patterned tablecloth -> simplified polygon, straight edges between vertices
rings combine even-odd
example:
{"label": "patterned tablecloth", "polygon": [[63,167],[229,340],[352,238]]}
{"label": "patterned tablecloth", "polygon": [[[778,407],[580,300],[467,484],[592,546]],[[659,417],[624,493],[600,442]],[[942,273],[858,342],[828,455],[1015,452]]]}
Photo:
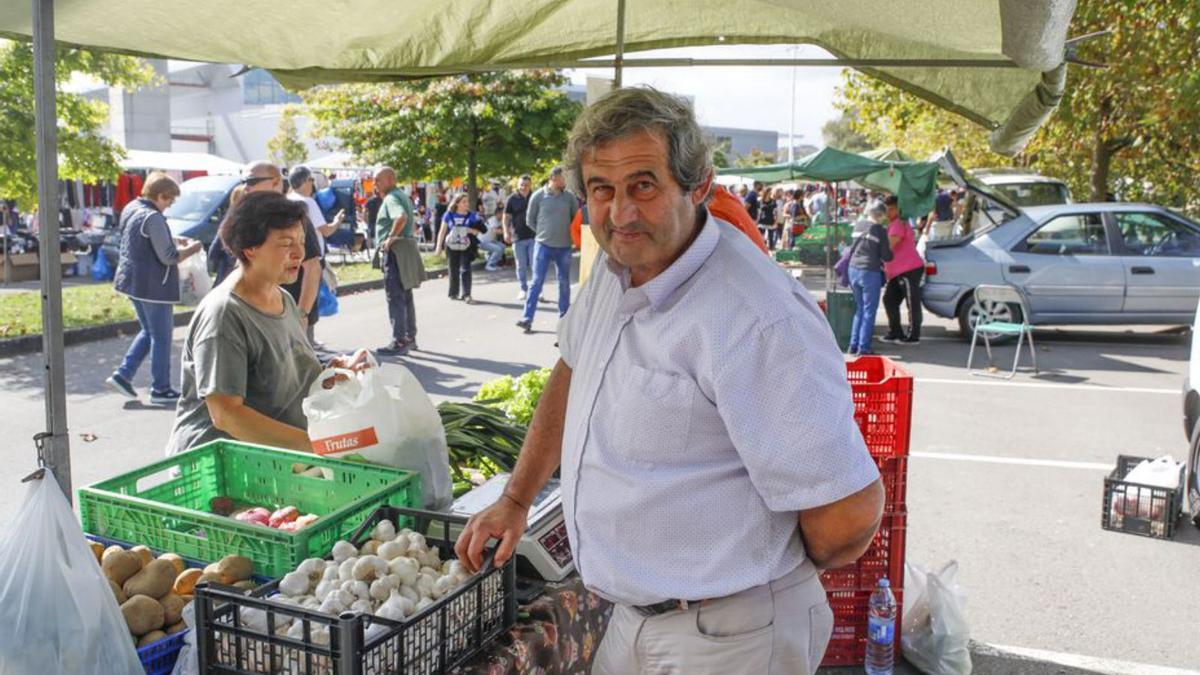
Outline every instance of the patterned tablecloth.
{"label": "patterned tablecloth", "polygon": [[606,628],[611,612],[611,604],[586,589],[576,574],[560,582],[547,584],[543,593],[529,604],[520,607],[517,624],[505,635],[501,636],[489,650],[464,666],[459,672],[474,675],[537,674],[586,675]]}

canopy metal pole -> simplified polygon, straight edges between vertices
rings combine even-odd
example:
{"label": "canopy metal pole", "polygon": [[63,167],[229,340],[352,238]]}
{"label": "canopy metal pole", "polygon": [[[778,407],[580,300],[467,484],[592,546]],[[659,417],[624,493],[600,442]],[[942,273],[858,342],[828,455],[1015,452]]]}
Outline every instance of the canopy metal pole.
{"label": "canopy metal pole", "polygon": [[42,347],[44,363],[46,432],[38,435],[39,463],[51,468],[68,501],[72,500],[70,464],[65,395],[65,364],[63,330],[61,265],[57,181],[56,101],[55,54],[53,0],[32,0],[36,151],[36,166],[38,194],[39,249],[42,296]]}
{"label": "canopy metal pole", "polygon": [[613,61],[614,71],[614,80],[613,85],[614,89],[619,89],[622,85],[622,77],[625,33],[625,0],[617,0],[617,19],[616,50],[615,57]]}
{"label": "canopy metal pole", "polygon": [[833,273],[832,269],[833,265],[831,248],[833,239],[832,234],[837,225],[838,215],[838,192],[837,183],[833,182],[834,189],[832,209],[832,215],[827,226],[825,247],[826,267],[825,271],[826,283],[826,294],[831,293],[834,287],[833,282]]}
{"label": "canopy metal pole", "polygon": [[[790,163],[794,161],[795,133],[796,84],[797,74],[797,69],[793,65],[791,75],[791,89],[789,131],[789,143],[787,155],[787,161]],[[791,50],[794,58],[796,51],[796,47],[793,46]]]}

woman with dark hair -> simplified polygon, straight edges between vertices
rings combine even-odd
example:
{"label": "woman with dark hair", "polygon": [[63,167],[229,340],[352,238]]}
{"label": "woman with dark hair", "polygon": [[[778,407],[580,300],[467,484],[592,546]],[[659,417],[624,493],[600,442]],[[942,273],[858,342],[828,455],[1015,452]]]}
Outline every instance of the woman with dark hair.
{"label": "woman with dark hair", "polygon": [[470,211],[468,194],[464,192],[457,195],[450,200],[448,210],[442,220],[434,253],[439,254],[445,249],[448,258],[449,276],[449,298],[454,299],[462,299],[468,304],[473,304],[471,262],[475,259],[479,243],[478,235],[485,231],[486,227],[476,212]]}
{"label": "woman with dark hair", "polygon": [[[304,258],[306,205],[273,192],[248,193],[222,224],[218,235],[226,248],[238,261],[238,266],[198,306],[189,325],[182,356],[182,395],[167,452],[173,455],[214,439],[226,438],[304,451],[311,450],[301,403],[323,368],[307,339],[296,302],[280,286],[296,281]],[[359,368],[366,359],[366,350],[360,350],[354,358],[337,357],[329,363],[333,367]]]}

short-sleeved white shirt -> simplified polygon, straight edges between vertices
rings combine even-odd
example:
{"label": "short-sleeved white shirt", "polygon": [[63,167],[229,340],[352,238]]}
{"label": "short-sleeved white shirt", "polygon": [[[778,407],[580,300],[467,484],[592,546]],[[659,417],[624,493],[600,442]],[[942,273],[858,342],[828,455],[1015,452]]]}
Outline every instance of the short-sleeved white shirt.
{"label": "short-sleeved white shirt", "polygon": [[572,370],[562,449],[562,490],[566,523],[577,566],[587,586],[610,600],[641,606],[669,599],[695,600],[725,596],[782,577],[804,561],[796,512],[836,501],[868,486],[880,476],[855,423],[845,364],[828,324],[809,294],[732,226],[709,216],[695,240],[671,267],[640,287],[630,288],[629,272],[601,255],[558,331],[562,358]]}
{"label": "short-sleeved white shirt", "polygon": [[316,232],[322,253],[326,251],[325,238],[318,229],[328,224],[319,206],[314,198],[305,196],[294,190],[287,194],[288,198],[305,204],[308,217]]}

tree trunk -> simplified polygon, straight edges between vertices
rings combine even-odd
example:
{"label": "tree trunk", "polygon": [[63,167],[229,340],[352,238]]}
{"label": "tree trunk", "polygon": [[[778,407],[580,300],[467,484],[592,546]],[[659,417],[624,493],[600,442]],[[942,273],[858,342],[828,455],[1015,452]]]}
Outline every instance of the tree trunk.
{"label": "tree trunk", "polygon": [[1101,202],[1106,201],[1108,192],[1108,182],[1112,156],[1114,152],[1113,145],[1102,137],[1098,130],[1095,137],[1090,178],[1090,187],[1091,191],[1090,200],[1094,202]]}
{"label": "tree trunk", "polygon": [[479,195],[477,177],[477,150],[479,139],[479,133],[477,125],[473,121],[472,126],[472,135],[468,153],[468,166],[467,187],[468,191],[470,208],[472,212],[478,210],[478,203]]}

